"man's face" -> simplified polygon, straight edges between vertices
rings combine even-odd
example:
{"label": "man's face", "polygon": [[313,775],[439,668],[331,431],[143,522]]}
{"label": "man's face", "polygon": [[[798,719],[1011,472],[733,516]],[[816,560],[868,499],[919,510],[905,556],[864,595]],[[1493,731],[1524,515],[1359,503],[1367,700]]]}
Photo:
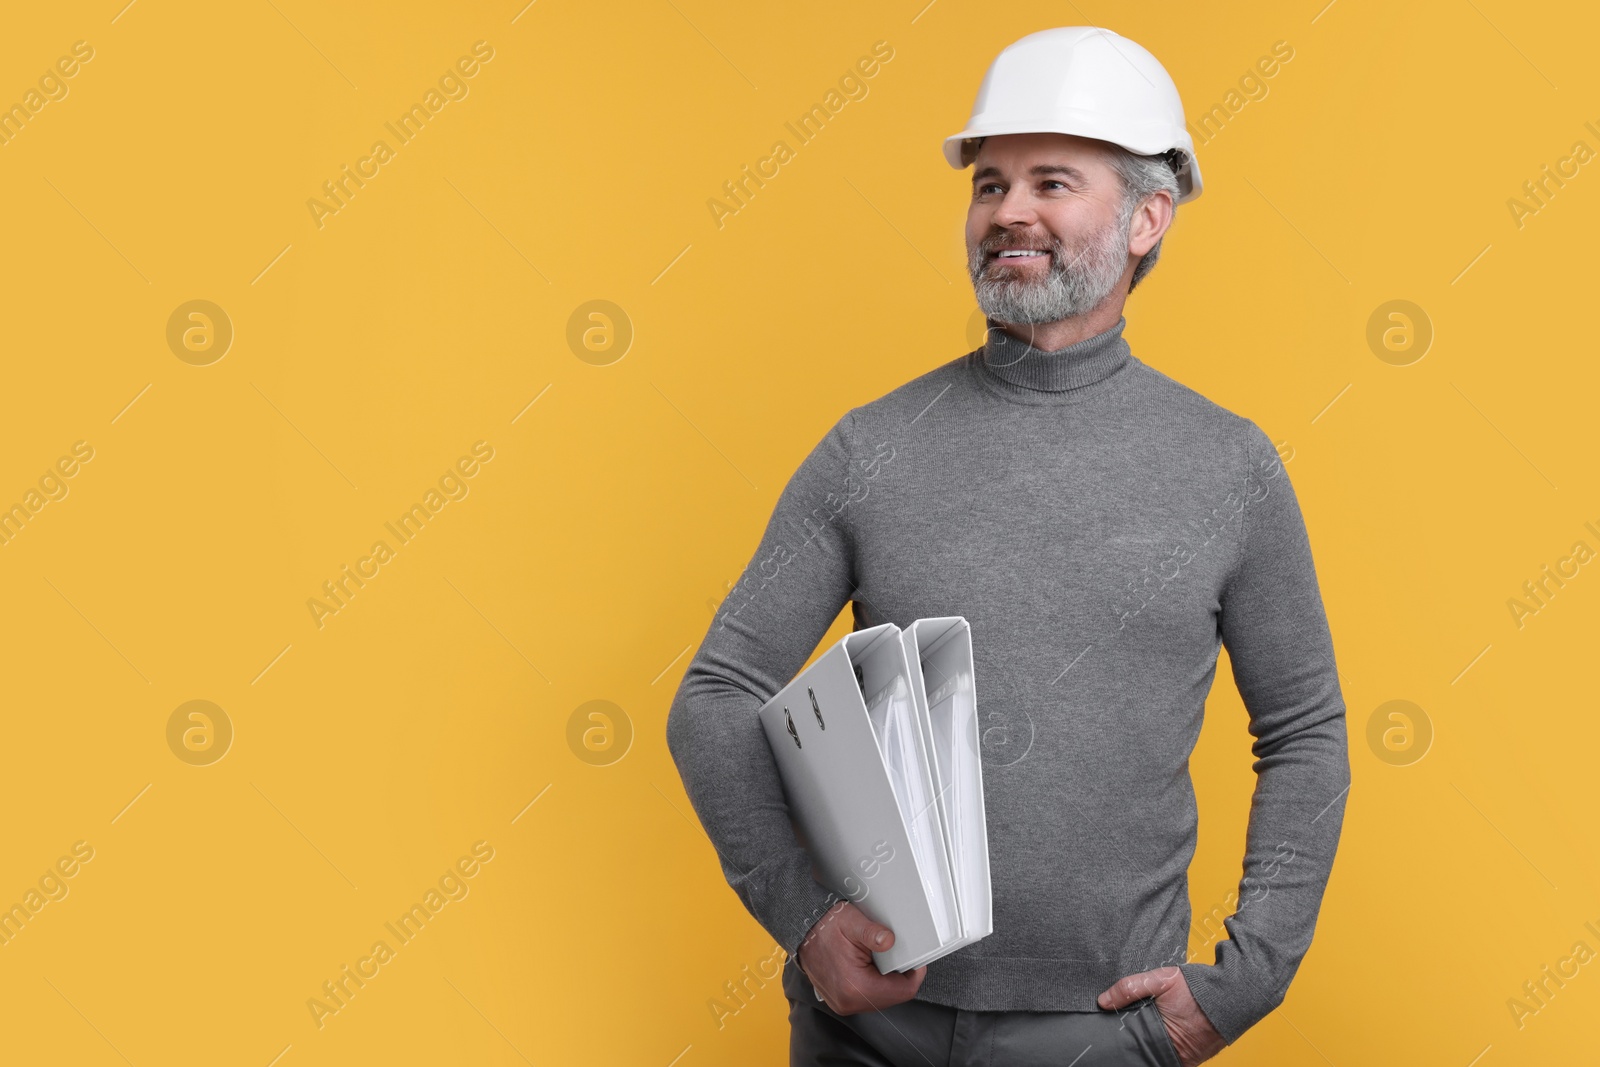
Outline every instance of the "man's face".
{"label": "man's face", "polygon": [[992,319],[1011,324],[1037,324],[1055,322],[1087,313],[1124,286],[1132,268],[1128,244],[1128,219],[1121,217],[1124,190],[1099,141],[1060,134],[1019,134],[986,137],[973,164],[973,193],[966,229],[969,270],[981,310]]}

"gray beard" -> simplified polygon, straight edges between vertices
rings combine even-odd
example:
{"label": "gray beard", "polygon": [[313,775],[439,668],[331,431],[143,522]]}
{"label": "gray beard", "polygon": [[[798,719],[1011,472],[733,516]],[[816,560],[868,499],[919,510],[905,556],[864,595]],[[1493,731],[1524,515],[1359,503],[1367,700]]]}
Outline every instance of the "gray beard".
{"label": "gray beard", "polygon": [[1085,247],[1072,256],[1058,239],[1051,238],[1051,265],[1045,279],[1033,280],[1010,276],[1011,268],[992,264],[988,257],[995,247],[1008,242],[1008,237],[985,238],[969,255],[969,272],[980,308],[987,317],[1008,324],[1031,325],[1052,323],[1087,313],[1107,297],[1120,280],[1126,268],[1128,252],[1128,225],[1120,218],[1092,237]]}

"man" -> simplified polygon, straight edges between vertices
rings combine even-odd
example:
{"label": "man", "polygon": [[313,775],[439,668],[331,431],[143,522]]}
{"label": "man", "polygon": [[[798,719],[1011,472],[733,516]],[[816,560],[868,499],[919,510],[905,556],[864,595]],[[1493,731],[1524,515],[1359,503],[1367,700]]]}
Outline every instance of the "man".
{"label": "man", "polygon": [[[1196,1064],[1216,1054],[1280,1003],[1309,943],[1337,844],[1350,780],[1342,696],[1305,526],[1293,488],[1266,433],[1135,358],[1123,337],[1125,297],[1154,264],[1177,205],[1202,188],[1175,86],[1148,51],[1101,28],[1071,26],[1030,35],[1004,51],[989,70],[968,128],[945,143],[949,162],[975,168],[966,234],[972,280],[990,329],[985,345],[845,414],[803,462],[783,491],[759,547],[686,672],[668,716],[668,744],[732,888],[786,952],[792,1063],[929,1064]],[[894,934],[818,883],[791,826],[772,755],[754,712],[798,671],[847,601],[857,627],[960,614],[972,624],[995,924],[992,935],[906,974],[879,974],[870,953],[892,944]],[[1188,961],[1187,869],[1197,840],[1197,810],[1188,765],[1223,644],[1250,717],[1256,780],[1238,900],[1212,963]]]}

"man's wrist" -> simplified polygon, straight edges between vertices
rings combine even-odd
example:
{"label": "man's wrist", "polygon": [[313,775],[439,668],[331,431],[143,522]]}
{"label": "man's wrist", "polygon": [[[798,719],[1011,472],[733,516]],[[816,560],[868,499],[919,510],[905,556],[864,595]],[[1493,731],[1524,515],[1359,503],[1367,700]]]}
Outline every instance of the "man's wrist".
{"label": "man's wrist", "polygon": [[834,892],[825,890],[826,895],[808,917],[815,916],[798,941],[795,948],[797,960],[803,947],[815,940],[825,927],[826,923],[833,921],[836,914],[847,901]]}
{"label": "man's wrist", "polygon": [[1265,996],[1252,976],[1243,970],[1227,970],[1217,964],[1190,962],[1179,965],[1195,1002],[1217,1033],[1230,1045],[1279,1005],[1282,998],[1273,999]]}
{"label": "man's wrist", "polygon": [[[801,961],[798,948],[792,961],[800,974],[812,988],[815,997],[817,1001],[824,1001],[825,999]],[[801,945],[802,949],[807,941],[803,940]]]}

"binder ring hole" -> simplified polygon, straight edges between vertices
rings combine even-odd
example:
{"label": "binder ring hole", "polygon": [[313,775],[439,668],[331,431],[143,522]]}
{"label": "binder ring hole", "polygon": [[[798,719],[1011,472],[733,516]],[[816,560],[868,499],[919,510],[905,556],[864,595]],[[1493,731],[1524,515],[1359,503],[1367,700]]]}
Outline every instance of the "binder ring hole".
{"label": "binder ring hole", "polygon": [[784,712],[787,730],[796,744],[797,748],[803,747],[794,724],[788,708],[785,705]]}
{"label": "binder ring hole", "polygon": [[814,713],[821,729],[826,729],[825,723],[816,697],[811,687],[807,687]]}

